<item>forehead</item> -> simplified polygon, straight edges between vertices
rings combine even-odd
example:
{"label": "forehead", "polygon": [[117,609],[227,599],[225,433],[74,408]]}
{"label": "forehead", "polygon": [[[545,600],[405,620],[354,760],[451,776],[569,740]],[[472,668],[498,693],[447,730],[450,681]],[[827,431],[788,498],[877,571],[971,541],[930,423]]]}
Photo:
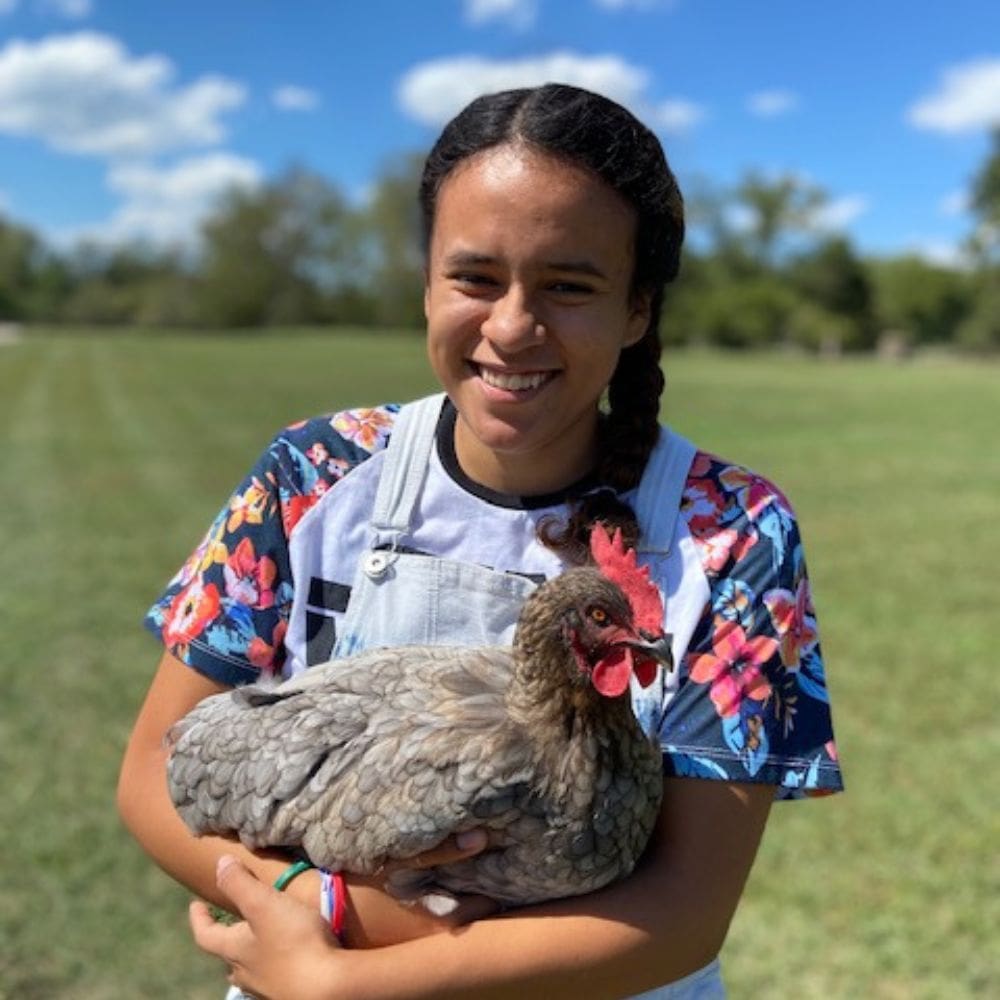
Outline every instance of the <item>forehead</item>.
{"label": "forehead", "polygon": [[589,171],[523,145],[509,144],[485,150],[460,163],[444,181],[438,193],[431,246],[457,239],[510,239],[520,245],[562,241],[600,243],[606,252],[631,253],[635,231],[635,213],[629,204],[602,180]]}

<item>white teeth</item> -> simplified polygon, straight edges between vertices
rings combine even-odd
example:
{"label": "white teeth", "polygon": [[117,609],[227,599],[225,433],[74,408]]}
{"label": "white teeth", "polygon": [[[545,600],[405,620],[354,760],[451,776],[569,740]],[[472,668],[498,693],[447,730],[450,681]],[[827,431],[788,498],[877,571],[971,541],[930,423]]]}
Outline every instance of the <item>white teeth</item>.
{"label": "white teeth", "polygon": [[506,390],[524,390],[537,388],[545,382],[547,377],[546,373],[514,374],[504,374],[482,367],[479,371],[480,376],[487,385]]}

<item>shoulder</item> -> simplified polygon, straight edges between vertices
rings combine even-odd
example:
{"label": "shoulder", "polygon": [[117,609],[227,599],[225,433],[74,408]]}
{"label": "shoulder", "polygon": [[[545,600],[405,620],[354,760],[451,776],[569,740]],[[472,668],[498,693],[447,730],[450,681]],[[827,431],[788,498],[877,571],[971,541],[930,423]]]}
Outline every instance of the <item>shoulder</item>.
{"label": "shoulder", "polygon": [[281,429],[271,440],[267,453],[276,459],[291,457],[300,467],[303,462],[321,474],[341,475],[386,446],[400,406],[391,403],[378,406],[343,410],[296,422]]}
{"label": "shoulder", "polygon": [[764,548],[771,548],[773,557],[781,558],[797,533],[796,518],[791,504],[784,492],[769,479],[746,467],[700,451],[692,462],[684,489],[681,510],[689,531],[700,551],[703,565],[708,576],[718,575],[725,567],[746,558],[754,548],[759,556]]}
{"label": "shoulder", "polygon": [[292,423],[274,434],[244,486],[251,494],[260,491],[271,495],[280,507],[285,530],[289,533],[305,512],[315,504],[331,487],[368,459],[386,447],[399,409],[398,404],[390,403],[377,406],[343,410]]}
{"label": "shoulder", "polygon": [[759,521],[768,511],[776,509],[794,518],[792,506],[784,492],[771,480],[742,465],[730,462],[704,451],[698,451],[691,465],[684,491],[684,502],[692,517],[703,519],[712,515],[725,515],[725,520],[743,517],[753,522]]}

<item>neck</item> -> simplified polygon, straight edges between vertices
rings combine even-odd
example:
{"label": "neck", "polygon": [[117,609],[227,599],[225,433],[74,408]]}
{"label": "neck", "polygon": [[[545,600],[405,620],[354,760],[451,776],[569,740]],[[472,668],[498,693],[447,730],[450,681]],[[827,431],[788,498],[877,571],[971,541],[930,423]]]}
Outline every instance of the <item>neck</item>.
{"label": "neck", "polygon": [[456,421],[454,440],[456,458],[463,473],[476,483],[496,492],[525,497],[556,493],[576,483],[589,473],[596,465],[596,434],[591,434],[579,441],[559,440],[545,446],[526,451],[514,449],[510,451],[488,448],[480,443],[459,414]]}
{"label": "neck", "polygon": [[550,635],[536,636],[521,628],[515,638],[513,675],[507,698],[512,717],[520,718],[535,728],[540,718],[550,719],[553,724],[548,727],[541,727],[538,732],[579,731],[581,723],[588,729],[587,721],[614,710],[611,700],[599,695],[589,683],[576,685],[568,680],[578,668],[574,662],[564,665],[562,661],[572,658],[563,642]]}

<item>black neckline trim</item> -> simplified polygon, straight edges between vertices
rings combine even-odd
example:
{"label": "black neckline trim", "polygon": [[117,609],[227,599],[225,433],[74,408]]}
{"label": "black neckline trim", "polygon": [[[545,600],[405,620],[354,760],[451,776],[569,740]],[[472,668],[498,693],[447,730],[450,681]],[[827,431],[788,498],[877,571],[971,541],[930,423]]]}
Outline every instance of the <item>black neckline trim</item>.
{"label": "black neckline trim", "polygon": [[438,424],[436,436],[437,452],[443,467],[450,478],[463,490],[495,506],[509,509],[532,510],[555,506],[580,497],[600,486],[593,471],[563,489],[550,493],[527,496],[522,496],[498,492],[472,480],[460,467],[455,448],[455,430],[457,419],[457,411],[450,399],[446,398]]}

